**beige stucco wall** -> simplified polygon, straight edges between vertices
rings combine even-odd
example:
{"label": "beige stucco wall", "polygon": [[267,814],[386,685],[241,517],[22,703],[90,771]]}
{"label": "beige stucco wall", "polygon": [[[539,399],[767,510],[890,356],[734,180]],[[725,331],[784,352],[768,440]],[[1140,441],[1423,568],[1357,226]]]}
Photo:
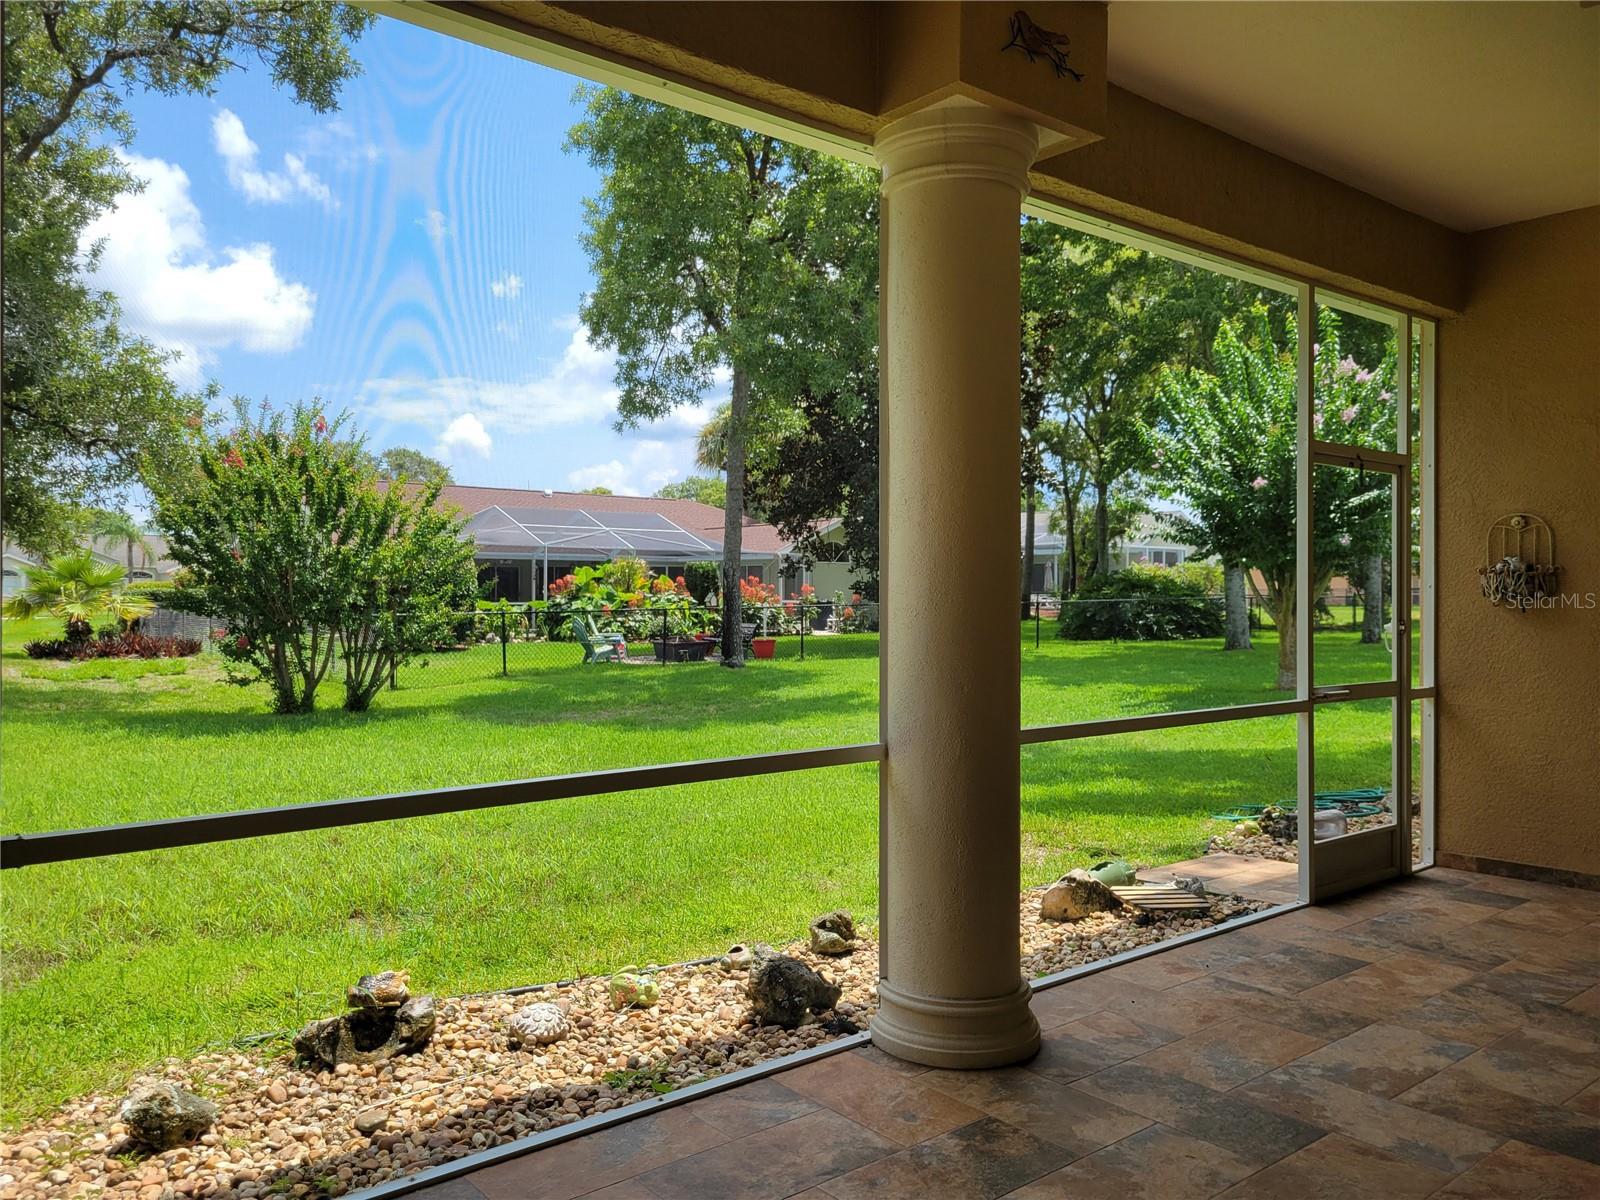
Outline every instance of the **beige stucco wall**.
{"label": "beige stucco wall", "polygon": [[1544,518],[1554,529],[1562,592],[1596,598],[1600,590],[1600,207],[1484,231],[1471,239],[1474,283],[1466,314],[1443,324],[1440,333],[1439,458],[1439,851],[1600,875],[1600,607],[1512,613],[1494,609],[1479,595],[1477,574],[1489,525],[1504,514],[1525,511]]}

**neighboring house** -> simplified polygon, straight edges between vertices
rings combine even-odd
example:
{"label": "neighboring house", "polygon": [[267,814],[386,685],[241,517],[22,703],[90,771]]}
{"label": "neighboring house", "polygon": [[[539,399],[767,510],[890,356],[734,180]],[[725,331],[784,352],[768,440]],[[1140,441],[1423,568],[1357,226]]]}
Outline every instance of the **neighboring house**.
{"label": "neighboring house", "polygon": [[1176,566],[1194,557],[1196,552],[1194,547],[1173,539],[1164,528],[1160,511],[1140,514],[1136,527],[1126,538],[1113,541],[1111,546],[1112,568],[1118,570],[1140,563],[1170,566]]}
{"label": "neighboring house", "polygon": [[[1138,526],[1128,538],[1112,542],[1112,570],[1141,562],[1177,565],[1195,556],[1195,548],[1170,538],[1162,531],[1159,513],[1141,515]],[[837,555],[829,560],[820,560],[785,582],[786,594],[802,583],[810,583],[824,599],[838,592],[850,593],[856,573],[845,555],[842,522],[836,518],[819,523],[819,532],[826,546],[838,546]],[[1042,511],[1034,513],[1035,533],[1029,594],[1050,594],[1058,592],[1062,584],[1066,537],[1050,528],[1050,513]],[[1025,547],[1027,514],[1020,511],[1017,525],[1018,553]],[[792,551],[792,545],[785,545],[784,552]]]}
{"label": "neighboring house", "polygon": [[[466,531],[475,539],[479,577],[489,597],[523,602],[546,597],[548,583],[573,572],[579,565],[592,565],[626,554],[642,559],[652,570],[677,576],[688,561],[721,561],[724,510],[692,500],[457,485],[444,486],[440,500],[467,513]],[[777,587],[783,543],[775,527],[746,518],[743,531],[742,571]]]}
{"label": "neighboring house", "polygon": [[[166,580],[178,569],[179,564],[167,557],[165,538],[151,532],[144,537],[149,549],[135,545],[132,554],[133,567],[128,577],[133,581]],[[3,593],[8,597],[25,585],[23,569],[40,565],[41,557],[7,542],[3,550]],[[97,537],[90,539],[88,547],[96,559],[128,569],[129,557],[127,543],[112,539]]]}

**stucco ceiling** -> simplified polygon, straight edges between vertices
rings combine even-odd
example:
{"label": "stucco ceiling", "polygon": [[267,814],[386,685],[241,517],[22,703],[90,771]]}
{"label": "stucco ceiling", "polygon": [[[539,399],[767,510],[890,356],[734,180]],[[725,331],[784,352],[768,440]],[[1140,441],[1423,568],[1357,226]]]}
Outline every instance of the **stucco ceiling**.
{"label": "stucco ceiling", "polygon": [[1600,203],[1600,6],[1562,2],[1231,3],[1112,0],[1109,11],[1109,78],[1123,88],[1457,230],[1474,230]]}

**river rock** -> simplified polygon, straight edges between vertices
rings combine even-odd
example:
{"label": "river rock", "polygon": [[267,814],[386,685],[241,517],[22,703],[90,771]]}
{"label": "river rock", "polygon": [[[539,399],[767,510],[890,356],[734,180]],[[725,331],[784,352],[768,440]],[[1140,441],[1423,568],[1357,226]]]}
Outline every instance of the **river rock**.
{"label": "river rock", "polygon": [[759,956],[752,967],[747,990],[756,1023],[792,1029],[798,1027],[810,1012],[819,1014],[833,1008],[842,996],[841,988],[797,959],[782,955],[773,954]]}
{"label": "river rock", "polygon": [[358,1113],[354,1120],[354,1126],[358,1133],[369,1136],[385,1130],[387,1123],[387,1113],[381,1109],[367,1109]]}
{"label": "river rock", "polygon": [[216,1105],[169,1082],[159,1082],[141,1087],[129,1095],[120,1106],[118,1118],[134,1139],[157,1150],[167,1150],[198,1138],[207,1132],[221,1113]]}
{"label": "river rock", "polygon": [[1097,913],[1118,911],[1124,906],[1110,888],[1080,868],[1069,872],[1048,889],[1040,901],[1040,917],[1045,920],[1064,921],[1075,921]]}
{"label": "river rock", "polygon": [[558,1005],[547,1002],[536,1002],[516,1011],[506,1021],[508,1043],[512,1048],[547,1045],[563,1039],[570,1033],[571,1027],[566,1015]]}
{"label": "river rock", "polygon": [[851,953],[855,949],[856,935],[852,917],[846,910],[836,910],[815,918],[810,924],[810,949],[817,954],[835,956]]}
{"label": "river rock", "polygon": [[415,1053],[425,1047],[434,1032],[436,1021],[436,1004],[433,996],[411,997],[398,1007],[359,1008],[336,1017],[310,1022],[294,1039],[295,1050],[305,1059],[331,1067],[343,1063],[361,1065],[383,1062],[399,1054]]}

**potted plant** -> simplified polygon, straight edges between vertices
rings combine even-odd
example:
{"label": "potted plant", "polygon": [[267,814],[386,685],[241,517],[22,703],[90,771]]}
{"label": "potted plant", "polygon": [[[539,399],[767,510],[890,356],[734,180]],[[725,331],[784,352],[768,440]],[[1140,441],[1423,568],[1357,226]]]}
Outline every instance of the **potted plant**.
{"label": "potted plant", "polygon": [[770,659],[774,658],[776,643],[776,638],[768,636],[757,636],[752,639],[751,644],[753,656],[758,659]]}

